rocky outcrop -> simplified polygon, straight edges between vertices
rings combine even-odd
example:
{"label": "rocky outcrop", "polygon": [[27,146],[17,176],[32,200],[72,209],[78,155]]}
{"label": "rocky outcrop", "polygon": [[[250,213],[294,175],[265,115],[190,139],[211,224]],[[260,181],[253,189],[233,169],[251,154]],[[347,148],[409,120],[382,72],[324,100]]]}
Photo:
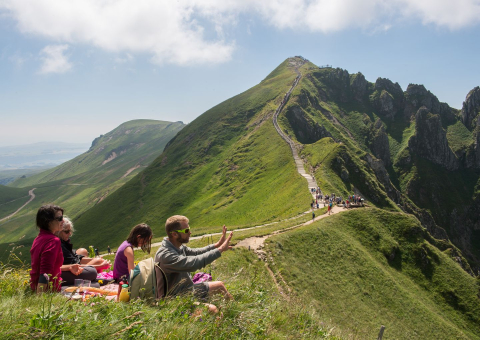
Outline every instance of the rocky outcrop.
{"label": "rocky outcrop", "polygon": [[384,125],[380,119],[376,119],[378,120],[373,124],[371,124],[367,143],[375,157],[382,160],[386,167],[390,166],[391,162],[388,136],[385,129]]}
{"label": "rocky outcrop", "polygon": [[354,74],[353,73],[350,77],[350,85],[352,93],[354,97],[357,101],[362,101],[367,91],[367,86],[368,84],[365,78],[362,73],[358,72],[360,73]]}
{"label": "rocky outcrop", "polygon": [[409,84],[405,94],[406,101],[405,102],[404,114],[409,120],[421,107],[425,107],[430,113],[437,114],[441,117],[442,123],[448,125],[453,123],[457,120],[456,111],[448,106],[448,104],[440,102],[436,96],[426,89],[423,85]]}
{"label": "rocky outcrop", "polygon": [[461,112],[461,119],[464,124],[467,128],[471,130],[478,126],[480,128],[480,87],[477,86],[469,92],[463,104]]}
{"label": "rocky outcrop", "polygon": [[323,138],[332,136],[325,127],[312,120],[300,107],[296,106],[291,106],[287,111],[285,115],[289,122],[293,130],[298,141],[304,144],[310,144],[315,142]]}
{"label": "rocky outcrop", "polygon": [[371,103],[380,115],[388,119],[393,119],[399,110],[403,109],[405,99],[404,94],[399,84],[391,82],[389,79],[382,78],[378,78],[376,82],[374,87],[375,91],[372,95],[370,99]]}
{"label": "rocky outcrop", "polygon": [[446,168],[448,170],[455,170],[459,168],[459,163],[454,153],[449,146],[446,136],[446,131],[442,128],[441,119],[439,115],[430,113],[426,107],[421,107],[417,112],[415,118],[416,124],[415,131],[415,135],[410,138],[409,143],[409,147],[411,151],[419,156],[429,160],[436,164]]}

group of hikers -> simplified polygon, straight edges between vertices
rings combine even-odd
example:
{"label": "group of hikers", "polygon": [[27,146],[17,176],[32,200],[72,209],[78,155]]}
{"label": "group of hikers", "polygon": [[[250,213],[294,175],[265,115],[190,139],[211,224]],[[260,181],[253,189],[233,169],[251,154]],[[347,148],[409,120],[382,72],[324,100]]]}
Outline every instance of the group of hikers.
{"label": "group of hikers", "polygon": [[310,188],[310,191],[314,197],[311,203],[312,215],[312,219],[316,218],[315,217],[315,212],[313,211],[315,208],[319,209],[322,202],[324,208],[327,204],[328,210],[328,214],[329,216],[332,212],[333,205],[341,205],[345,208],[350,208],[352,204],[359,206],[364,206],[364,198],[354,194],[345,199],[341,196],[336,196],[335,192],[330,195],[323,195],[319,187],[315,188]]}
{"label": "group of hikers", "polygon": [[[72,221],[64,215],[64,209],[55,205],[45,205],[39,208],[36,217],[36,224],[40,231],[33,243],[30,251],[31,257],[30,285],[33,292],[41,293],[48,290],[55,291],[60,291],[62,285],[73,285],[75,279],[96,280],[97,274],[103,270],[111,267],[111,262],[100,257],[88,258],[88,251],[84,248],[74,249],[71,240],[74,230]],[[223,226],[222,234],[218,242],[202,248],[190,248],[186,246],[190,239],[191,231],[188,218],[180,215],[174,215],[167,219],[165,225],[166,235],[155,255],[155,261],[161,269],[168,284],[167,295],[172,296],[188,293],[193,293],[198,299],[205,300],[213,294],[221,293],[229,300],[232,296],[221,281],[213,281],[194,284],[190,274],[204,267],[220,257],[223,252],[231,249],[230,242],[233,236],[233,231],[227,237],[227,228]],[[153,233],[149,225],[142,223],[133,227],[127,238],[117,249],[113,266],[113,277],[115,281],[128,280],[131,272],[135,267],[134,254],[134,248],[140,248],[145,252],[150,253]]]}

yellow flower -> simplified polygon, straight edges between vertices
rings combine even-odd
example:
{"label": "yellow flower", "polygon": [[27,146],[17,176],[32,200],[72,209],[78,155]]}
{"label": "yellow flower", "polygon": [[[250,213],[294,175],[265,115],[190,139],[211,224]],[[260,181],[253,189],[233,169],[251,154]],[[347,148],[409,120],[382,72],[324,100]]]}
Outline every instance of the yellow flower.
{"label": "yellow flower", "polygon": [[100,284],[103,284],[103,280],[98,280],[99,285]]}

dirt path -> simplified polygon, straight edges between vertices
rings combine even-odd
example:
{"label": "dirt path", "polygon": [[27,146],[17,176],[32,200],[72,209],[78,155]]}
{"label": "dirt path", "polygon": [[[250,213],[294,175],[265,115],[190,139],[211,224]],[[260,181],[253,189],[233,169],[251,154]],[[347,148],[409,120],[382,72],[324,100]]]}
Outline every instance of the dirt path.
{"label": "dirt path", "polygon": [[[287,228],[273,232],[271,234],[258,237],[254,236],[254,237],[247,238],[237,243],[235,247],[243,247],[247,248],[256,252],[260,251],[263,247],[266,239],[274,235],[280,234],[299,227],[311,224],[314,222],[327,217],[330,216],[328,213],[315,217],[315,218],[304,223],[300,224]],[[340,206],[333,206],[332,210],[332,214],[339,213],[349,210]]]}
{"label": "dirt path", "polygon": [[281,112],[286,104],[291,94],[294,89],[298,84],[302,76],[300,71],[298,69],[299,65],[295,66],[295,71],[297,74],[293,84],[290,89],[285,95],[281,103],[275,112],[273,118],[273,122],[274,126],[278,133],[289,145],[291,149],[293,157],[297,167],[297,170],[301,176],[302,176],[307,180],[309,188],[317,188],[317,184],[314,178],[309,174],[305,170],[303,160],[299,157],[297,149],[293,140],[287,135],[282,131],[278,124],[278,116]]}
{"label": "dirt path", "polygon": [[30,198],[27,202],[15,211],[15,212],[4,218],[0,219],[0,222],[4,221],[8,219],[9,219],[15,215],[27,205],[35,198],[35,194],[32,192],[37,188],[32,188],[34,189],[29,190],[29,194]]}

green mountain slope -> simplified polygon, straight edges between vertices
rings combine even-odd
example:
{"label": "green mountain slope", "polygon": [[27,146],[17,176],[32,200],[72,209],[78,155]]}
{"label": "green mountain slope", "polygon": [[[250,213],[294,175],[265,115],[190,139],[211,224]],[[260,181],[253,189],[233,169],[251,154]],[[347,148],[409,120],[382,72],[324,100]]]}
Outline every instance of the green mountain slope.
{"label": "green mountain slope", "polygon": [[401,213],[392,213],[376,209],[362,209],[343,213],[268,239],[266,249],[271,259],[270,264],[276,273],[280,273],[287,284],[298,295],[311,300],[324,319],[330,320],[345,334],[361,339],[376,338],[381,324],[386,326],[384,339],[480,339],[480,312],[479,281],[466,273],[451,258],[449,248],[442,252],[436,246],[436,240],[431,237],[414,217]]}
{"label": "green mountain slope", "polygon": [[[322,166],[320,156],[322,146],[306,147],[303,155],[311,162],[311,171],[316,173],[321,189],[326,192],[340,192],[345,196],[347,191],[356,191],[375,203],[378,198],[385,205],[384,195],[407,211],[415,214],[435,237],[451,239],[465,254],[474,266],[480,268],[480,235],[478,222],[480,218],[478,187],[480,180],[480,143],[476,142],[480,129],[467,127],[464,122],[480,112],[479,88],[473,89],[467,98],[462,111],[454,109],[443,103],[421,85],[410,84],[405,92],[397,83],[379,77],[375,83],[367,82],[361,73],[351,74],[342,69],[320,68],[307,62],[301,69],[303,76],[286,107],[279,118],[280,126],[299,144],[313,144],[327,137],[332,138],[336,146],[341,142],[341,155],[336,154],[327,159],[329,166]],[[359,169],[356,165],[366,164],[365,181],[357,176]],[[330,168],[336,177],[329,180],[328,174]],[[350,169],[343,163],[350,163]]]}
{"label": "green mountain slope", "polygon": [[[183,214],[191,218],[191,226],[201,233],[206,232],[223,224],[233,227],[248,226],[292,216],[303,212],[308,209],[310,199],[304,179],[297,173],[289,148],[275,131],[270,118],[296,77],[293,67],[287,60],[258,85],[210,109],[188,125],[170,142],[163,154],[145,170],[108,198],[76,219],[78,241],[105,245],[122,241],[135,224],[142,222],[151,223],[156,237],[164,234],[165,219],[174,214]],[[102,226],[102,231],[93,233],[98,225]]]}
{"label": "green mountain slope", "polygon": [[13,213],[22,206],[28,201],[30,197],[28,194],[29,189],[17,188],[12,188],[0,185],[0,219]]}
{"label": "green mountain slope", "polygon": [[168,141],[174,137],[185,125],[180,122],[174,123],[150,120],[135,120],[123,124],[110,132],[96,139],[89,151],[57,167],[36,175],[16,181],[13,185],[28,188],[36,187],[35,193],[36,198],[19,213],[15,217],[0,223],[0,243],[15,241],[20,237],[26,235],[26,241],[37,234],[34,226],[35,215],[39,206],[46,203],[54,203],[60,205],[66,210],[66,214],[74,218],[98,203],[118,189],[153,161],[163,150]]}

